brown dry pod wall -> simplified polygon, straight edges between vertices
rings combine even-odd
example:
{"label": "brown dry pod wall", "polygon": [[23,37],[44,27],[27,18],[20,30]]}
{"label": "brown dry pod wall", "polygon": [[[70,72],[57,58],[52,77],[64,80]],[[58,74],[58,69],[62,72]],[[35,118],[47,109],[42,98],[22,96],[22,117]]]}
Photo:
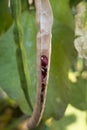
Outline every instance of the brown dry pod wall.
{"label": "brown dry pod wall", "polygon": [[34,109],[32,116],[29,121],[28,126],[29,129],[31,129],[37,126],[40,121],[42,117],[45,105],[47,89],[48,80],[49,76],[50,63],[51,51],[51,41],[52,33],[51,35],[53,21],[53,17],[52,10],[50,5],[49,0],[35,0],[36,14],[36,19],[38,27],[37,41],[36,45],[37,43],[37,81],[38,79],[37,84],[36,101]]}

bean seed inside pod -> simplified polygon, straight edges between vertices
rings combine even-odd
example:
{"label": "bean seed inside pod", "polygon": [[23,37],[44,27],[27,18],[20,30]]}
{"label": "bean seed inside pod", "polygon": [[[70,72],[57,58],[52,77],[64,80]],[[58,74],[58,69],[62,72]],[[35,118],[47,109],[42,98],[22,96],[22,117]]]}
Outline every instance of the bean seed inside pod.
{"label": "bean seed inside pod", "polygon": [[41,64],[44,68],[45,67],[48,65],[48,58],[44,55],[42,55],[41,58]]}

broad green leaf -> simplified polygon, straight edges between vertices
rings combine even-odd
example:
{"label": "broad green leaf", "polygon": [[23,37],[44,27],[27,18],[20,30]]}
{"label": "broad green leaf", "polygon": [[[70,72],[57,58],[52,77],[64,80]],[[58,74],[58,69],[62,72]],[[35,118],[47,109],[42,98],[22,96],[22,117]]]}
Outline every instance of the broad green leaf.
{"label": "broad green leaf", "polygon": [[75,107],[81,110],[87,110],[87,68],[86,64],[87,64],[86,60],[81,58],[77,58],[77,60],[75,59],[73,66],[72,72],[71,70],[69,73],[71,82],[70,87],[71,91],[70,98],[70,103]]}
{"label": "broad green leaf", "polygon": [[[10,0],[0,0],[0,34],[3,34],[6,30],[7,32],[7,29],[11,26],[12,22],[11,11],[10,7],[9,6],[8,7],[9,3],[8,1]],[[27,0],[22,0],[22,11],[23,11],[27,8],[28,8]]]}
{"label": "broad green leaf", "polygon": [[[53,37],[52,44],[52,57],[50,75],[47,98],[46,106],[43,119],[46,119],[50,117],[54,117],[58,120],[63,115],[69,101],[69,88],[68,90],[69,83],[67,73],[68,75],[68,70],[72,62],[73,57],[74,53],[74,48],[73,41],[74,37],[73,28],[74,27],[72,15],[71,15],[68,3],[68,0],[63,0],[61,3],[61,0],[57,1],[58,0],[54,1],[51,1],[52,6],[54,15]],[[17,101],[24,113],[31,114],[31,113],[29,109],[23,93],[20,86],[19,78],[17,69],[16,65],[15,50],[15,44],[13,40],[12,28],[10,28],[6,34],[1,38],[0,43],[0,50],[1,48],[0,55],[0,83],[1,87],[5,90],[10,97]],[[30,91],[29,89],[31,100],[34,108],[35,99],[36,87],[36,37],[36,33],[37,29],[35,19],[35,12],[33,11],[29,13],[27,11],[23,13],[22,18],[22,22],[24,29],[25,47],[27,51],[27,53],[29,64],[29,68],[31,79],[32,85]]]}
{"label": "broad green leaf", "polygon": [[79,77],[78,81],[75,83],[71,85],[71,92],[72,90],[71,94],[70,103],[75,107],[81,110],[87,110],[87,79],[83,79]]}
{"label": "broad green leaf", "polygon": [[58,23],[64,24],[62,25],[69,27],[70,29],[71,27],[73,31],[74,28],[74,24],[73,17],[72,18],[71,10],[69,6],[69,0],[50,0],[52,6],[53,12],[55,18],[55,22]]}
{"label": "broad green leaf", "polygon": [[[75,56],[75,52],[73,44],[73,40],[74,36],[73,29],[74,28],[73,19],[69,8],[68,1],[68,0],[63,1],[59,0],[61,1],[57,1],[57,4],[56,1],[51,1],[53,9],[54,17],[55,18],[54,22],[53,31],[53,36],[52,53],[52,59],[51,66],[50,79],[48,89],[48,94],[47,98],[46,107],[45,111],[46,115],[50,117],[53,113],[58,120],[61,116],[62,116],[64,112],[66,107],[69,100],[69,90],[68,88],[69,84],[67,76],[68,70],[73,59],[73,56]],[[49,110],[51,113],[52,114],[47,113]],[[69,19],[70,22],[68,22],[68,17]],[[64,4],[65,6],[62,5]],[[50,110],[51,109],[53,110]]]}
{"label": "broad green leaf", "polygon": [[10,9],[8,7],[8,0],[0,0],[0,34],[6,31],[12,23],[12,19],[10,13]]}
{"label": "broad green leaf", "polygon": [[4,34],[0,40],[0,86],[3,90],[7,92],[8,96],[17,101],[17,102],[21,108],[25,113],[27,113],[31,110],[28,107],[28,105],[26,101],[22,90],[21,89],[19,79],[17,68],[16,62],[15,49],[15,44],[13,40],[13,29],[11,26],[11,29],[6,32],[5,35]]}
{"label": "broad green leaf", "polygon": [[86,64],[87,64],[85,59],[79,58],[77,58],[77,59],[74,63],[73,67],[75,71],[73,72],[74,71],[69,72],[75,77],[76,81],[73,83],[72,81],[70,86],[71,88],[70,103],[75,107],[81,110],[87,110],[87,68]]}

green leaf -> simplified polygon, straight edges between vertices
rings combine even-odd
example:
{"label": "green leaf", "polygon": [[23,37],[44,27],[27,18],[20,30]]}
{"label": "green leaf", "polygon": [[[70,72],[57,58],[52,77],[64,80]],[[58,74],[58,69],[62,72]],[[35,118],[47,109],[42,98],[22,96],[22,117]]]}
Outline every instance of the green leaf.
{"label": "green leaf", "polygon": [[10,13],[10,9],[8,7],[8,0],[0,0],[0,34],[7,30],[12,23],[12,19]]}
{"label": "green leaf", "polygon": [[[68,3],[68,0],[63,0],[61,3],[61,0],[57,1],[58,0],[54,1],[51,1],[53,9],[54,17],[53,35],[52,46],[52,57],[50,75],[47,98],[45,110],[43,117],[45,119],[49,118],[50,116],[55,118],[58,119],[63,115],[69,101],[69,90],[68,88],[69,84],[68,77],[68,70],[70,67],[74,54],[74,47],[73,42],[74,36],[73,29],[74,25],[73,22],[73,18],[70,11]],[[13,40],[12,29],[12,28],[1,38],[0,43],[0,49],[1,47],[0,56],[0,84],[5,91],[7,92],[10,97],[17,101],[24,113],[31,114],[31,113],[29,109],[23,93],[20,86],[19,78],[17,69],[16,65],[15,50],[15,45]],[[25,47],[27,51],[27,53],[29,64],[29,68],[31,79],[32,85],[30,91],[29,89],[30,97],[34,108],[35,101],[36,85],[36,35],[37,30],[35,18],[35,12],[33,11],[29,13],[27,11],[23,13],[22,18],[22,22],[24,30],[25,37]],[[68,13],[67,14],[67,15],[64,14]]]}
{"label": "green leaf", "polygon": [[1,74],[0,79],[0,85],[3,90],[7,92],[8,96],[17,101],[17,102],[23,111],[28,114],[29,112],[30,114],[30,110],[26,101],[22,90],[20,86],[19,78],[17,69],[16,60],[15,48],[15,44],[13,40],[13,27],[11,27],[10,30],[9,30],[5,33],[0,40],[0,76]]}
{"label": "green leaf", "polygon": [[[7,30],[12,24],[11,10],[8,6],[8,0],[0,0],[0,34],[3,34],[6,30],[7,32]],[[22,10],[23,12],[26,8],[30,8],[28,6],[28,4],[27,0],[22,0]]]}
{"label": "green leaf", "polygon": [[86,79],[82,79],[80,76],[78,80],[76,83],[72,84],[71,85],[71,94],[70,103],[75,107],[81,110],[87,110],[87,80]]}
{"label": "green leaf", "polygon": [[69,0],[57,0],[53,1],[55,0],[50,0],[52,6],[53,12],[53,14],[55,18],[55,22],[58,23],[64,24],[63,25],[68,27],[72,29],[73,31],[74,27],[74,21],[72,16],[70,7],[69,6]]}
{"label": "green leaf", "polygon": [[70,0],[70,4],[71,6],[75,6],[82,1],[84,0]]}
{"label": "green leaf", "polygon": [[[48,117],[53,116],[58,119],[62,116],[63,116],[65,110],[67,106],[69,99],[69,90],[68,88],[69,84],[67,75],[68,71],[69,68],[72,63],[73,59],[73,58],[75,55],[74,45],[73,44],[74,34],[73,32],[74,24],[72,16],[70,12],[70,7],[69,9],[68,1],[67,0],[63,1],[59,0],[61,1],[51,1],[52,3],[53,10],[54,16],[55,20],[54,18],[53,34],[52,51],[52,59],[51,64],[50,79],[48,89],[47,101],[46,103],[45,116]],[[68,23],[68,19],[69,17],[69,21]],[[68,15],[65,15],[66,14]]]}

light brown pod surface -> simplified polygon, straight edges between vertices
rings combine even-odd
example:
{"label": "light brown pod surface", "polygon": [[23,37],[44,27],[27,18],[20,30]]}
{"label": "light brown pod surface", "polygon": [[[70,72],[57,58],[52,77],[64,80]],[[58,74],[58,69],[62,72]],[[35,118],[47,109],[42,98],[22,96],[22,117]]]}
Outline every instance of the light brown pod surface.
{"label": "light brown pod surface", "polygon": [[28,126],[29,130],[32,129],[37,126],[40,121],[42,117],[45,105],[47,89],[48,80],[49,76],[50,63],[51,51],[51,41],[52,33],[51,35],[53,21],[53,17],[52,10],[50,5],[49,0],[35,0],[36,14],[36,19],[38,27],[38,31],[36,43],[37,45],[37,85],[36,96],[36,100],[34,110],[32,116],[29,121],[28,124]]}

